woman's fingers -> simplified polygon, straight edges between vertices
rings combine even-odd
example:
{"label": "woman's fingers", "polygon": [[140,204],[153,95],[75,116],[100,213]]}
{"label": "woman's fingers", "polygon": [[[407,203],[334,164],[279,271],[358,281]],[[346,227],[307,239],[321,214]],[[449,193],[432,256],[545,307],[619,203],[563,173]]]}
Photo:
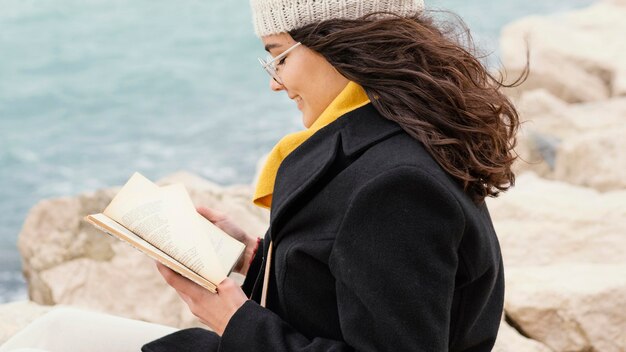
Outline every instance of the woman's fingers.
{"label": "woman's fingers", "polygon": [[164,265],[156,261],[156,265],[159,272],[167,283],[171,286],[177,285],[180,280],[179,277],[182,278],[182,277]]}
{"label": "woman's fingers", "polygon": [[233,223],[225,213],[206,207],[201,206],[196,208],[199,214],[200,214],[219,228],[233,237],[237,239],[241,236],[242,231]]}
{"label": "woman's fingers", "polygon": [[157,262],[157,267],[160,273],[163,277],[167,284],[174,288],[181,296],[183,295],[188,298],[195,297],[204,293],[205,289],[179,274],[170,269],[161,263]]}
{"label": "woman's fingers", "polygon": [[[243,294],[243,291],[241,291],[241,287],[232,279],[228,277],[227,277],[220,284],[219,283],[217,288],[218,290],[218,295],[229,295],[233,293],[234,292],[242,292]],[[246,297],[244,293],[244,299]]]}
{"label": "woman's fingers", "polygon": [[204,217],[232,237],[246,244],[247,234],[231,220],[226,214],[221,212],[214,209],[209,208],[200,206],[201,207],[197,207],[197,211]]}
{"label": "woman's fingers", "polygon": [[227,218],[226,214],[211,208],[210,208],[202,206],[196,208],[197,211],[204,217],[208,220],[214,223],[217,222],[223,221]]}
{"label": "woman's fingers", "polygon": [[214,294],[161,264],[157,262],[157,267],[160,273],[168,284],[175,289],[180,297],[187,305],[192,313],[213,330],[221,336],[230,319],[239,308],[247,301],[247,297],[240,287],[230,278],[224,279],[218,286],[218,293]]}

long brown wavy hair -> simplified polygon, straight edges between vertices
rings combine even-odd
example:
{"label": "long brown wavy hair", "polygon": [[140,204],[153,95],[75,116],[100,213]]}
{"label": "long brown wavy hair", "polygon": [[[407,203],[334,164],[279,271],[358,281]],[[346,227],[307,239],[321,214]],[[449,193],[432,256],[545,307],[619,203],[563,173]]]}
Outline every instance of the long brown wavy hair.
{"label": "long brown wavy hair", "polygon": [[294,39],[325,57],[343,76],[361,85],[365,90],[374,106],[382,116],[397,123],[410,135],[420,141],[439,164],[457,181],[476,203],[481,203],[487,195],[494,197],[514,185],[515,177],[510,167],[517,156],[513,150],[519,123],[518,114],[514,106],[499,88],[518,85],[526,77],[520,77],[514,84],[506,85],[489,73],[477,57],[468,27],[458,17],[453,27],[439,25],[434,19],[423,13],[410,18],[378,13],[355,20],[335,19],[305,26],[289,32]]}

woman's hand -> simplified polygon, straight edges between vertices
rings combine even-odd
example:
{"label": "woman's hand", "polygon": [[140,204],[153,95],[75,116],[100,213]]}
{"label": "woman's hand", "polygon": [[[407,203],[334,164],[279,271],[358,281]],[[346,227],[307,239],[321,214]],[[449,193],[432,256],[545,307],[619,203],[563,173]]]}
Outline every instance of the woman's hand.
{"label": "woman's hand", "polygon": [[234,314],[247,300],[245,293],[241,289],[232,279],[228,278],[224,279],[218,286],[215,294],[198,285],[161,264],[157,262],[157,267],[160,273],[168,284],[176,290],[179,295],[188,306],[192,313],[221,337],[229,321]]}
{"label": "woman's hand", "polygon": [[234,272],[241,274],[245,276],[249,268],[251,262],[256,252],[258,244],[258,238],[249,235],[242,229],[235,224],[226,214],[210,208],[204,207],[198,207],[197,210],[201,215],[235,239],[245,244],[245,249],[244,253],[233,269]]}

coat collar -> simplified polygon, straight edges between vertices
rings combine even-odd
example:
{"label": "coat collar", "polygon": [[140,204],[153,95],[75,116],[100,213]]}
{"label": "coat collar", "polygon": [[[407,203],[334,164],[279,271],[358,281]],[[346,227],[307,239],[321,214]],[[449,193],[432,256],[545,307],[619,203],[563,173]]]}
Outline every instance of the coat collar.
{"label": "coat collar", "polygon": [[278,170],[271,209],[270,225],[270,233],[274,241],[279,240],[275,237],[275,228],[286,209],[308,189],[321,179],[331,166],[337,155],[340,147],[346,156],[350,157],[392,135],[399,133],[402,129],[397,123],[387,120],[380,115],[370,102],[368,104],[345,114],[319,131],[296,149],[285,159]]}
{"label": "coat collar", "polygon": [[319,130],[351,111],[359,108],[369,103],[370,100],[365,90],[360,85],[350,80],[343,89],[324,110],[311,126],[304,130],[290,134],[282,138],[274,147],[268,156],[258,178],[255,192],[253,197],[253,201],[256,205],[267,208],[271,206],[277,172],[282,162],[292,151],[296,149]]}

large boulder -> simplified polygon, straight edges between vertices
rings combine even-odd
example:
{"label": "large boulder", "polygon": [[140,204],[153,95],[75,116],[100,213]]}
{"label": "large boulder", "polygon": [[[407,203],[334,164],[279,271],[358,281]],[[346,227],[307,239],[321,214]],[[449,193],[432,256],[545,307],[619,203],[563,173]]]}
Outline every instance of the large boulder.
{"label": "large boulder", "polygon": [[528,336],[543,343],[555,351],[592,351],[617,352],[626,350],[626,293],[626,264],[611,265],[567,263],[547,266],[530,266],[509,268],[507,272],[507,291],[505,307],[508,317]]}
{"label": "large boulder", "polygon": [[554,174],[554,178],[574,184],[590,187],[602,191],[618,189],[626,189],[626,124],[611,130],[588,132],[563,141],[557,148]]}
{"label": "large boulder", "polygon": [[500,42],[502,61],[509,77],[518,77],[526,65],[526,47],[530,49],[530,74],[526,82],[516,90],[529,90],[544,88],[565,101],[573,103],[578,102],[602,100],[612,97],[626,95],[626,50],[623,37],[626,32],[626,7],[613,3],[598,3],[588,8],[559,15],[527,17],[507,25],[502,32]]}
{"label": "large boulder", "polygon": [[496,342],[491,352],[552,352],[551,349],[539,342],[523,336],[516,330],[509,325],[503,320],[501,323]]}
{"label": "large boulder", "polygon": [[570,104],[557,97],[548,90],[543,88],[525,91],[522,95],[515,100],[515,104],[523,121],[528,121],[536,116],[562,114],[564,110],[566,110]]}
{"label": "large boulder", "polygon": [[606,3],[612,4],[618,6],[626,7],[626,0],[605,0]]}
{"label": "large boulder", "polygon": [[600,263],[626,263],[626,190],[602,193],[593,189],[576,186],[563,182],[543,179],[532,173],[525,173],[517,177],[516,186],[497,199],[488,199],[488,204],[498,236],[507,268],[530,265],[548,265],[573,262]]}
{"label": "large boulder", "polygon": [[589,132],[600,132],[622,127],[626,121],[626,98],[616,98],[604,101],[573,104],[568,104],[544,89],[525,92],[514,101],[520,115],[520,120],[524,129],[540,134],[547,135],[562,140],[577,136]]}
{"label": "large boulder", "polygon": [[546,120],[551,121],[555,118],[540,118],[544,116],[561,116],[568,108],[568,104],[555,96],[545,89],[538,89],[530,91],[524,92],[521,96],[514,100],[519,116],[521,124],[517,136],[517,145],[515,150],[519,157],[514,164],[514,169],[515,173],[519,173],[527,171],[531,171],[544,177],[549,177],[553,172],[556,156],[556,148],[560,142],[559,138],[550,133],[552,125],[544,126],[536,126],[534,121],[538,116],[541,121]]}
{"label": "large boulder", "polygon": [[[558,181],[543,179],[532,173],[526,173],[519,176],[515,187],[498,199],[488,199],[488,204],[501,245],[505,266],[506,287],[505,310],[507,321],[526,337],[539,342],[555,351],[626,351],[626,340],[622,333],[626,328],[626,311],[619,308],[626,305],[626,190],[603,192]],[[504,333],[510,335],[509,325],[503,325]],[[506,341],[510,343],[514,338],[510,337]]]}
{"label": "large boulder", "polygon": [[[99,231],[82,220],[85,215],[102,211],[119,189],[115,188],[80,195],[76,197],[44,200],[31,209],[19,237],[18,244],[23,260],[23,269],[28,285],[30,299],[37,303],[47,305],[64,304],[83,307],[131,318],[138,319],[179,327],[200,325],[198,321],[188,310],[172,288],[165,284],[156,269],[153,261],[130,246]],[[250,234],[262,236],[268,224],[268,212],[251,205],[252,188],[248,186],[222,187],[187,173],[180,173],[163,179],[159,184],[178,182],[185,184],[195,204],[212,207],[230,214],[240,226]]]}
{"label": "large boulder", "polygon": [[518,137],[519,144],[516,150],[520,156],[514,167],[517,172],[532,171],[543,177],[565,181],[582,186],[591,187],[603,191],[621,189],[626,189],[626,146],[626,98],[616,98],[605,101],[574,104],[567,104],[545,90],[526,91],[516,102],[522,123]]}

